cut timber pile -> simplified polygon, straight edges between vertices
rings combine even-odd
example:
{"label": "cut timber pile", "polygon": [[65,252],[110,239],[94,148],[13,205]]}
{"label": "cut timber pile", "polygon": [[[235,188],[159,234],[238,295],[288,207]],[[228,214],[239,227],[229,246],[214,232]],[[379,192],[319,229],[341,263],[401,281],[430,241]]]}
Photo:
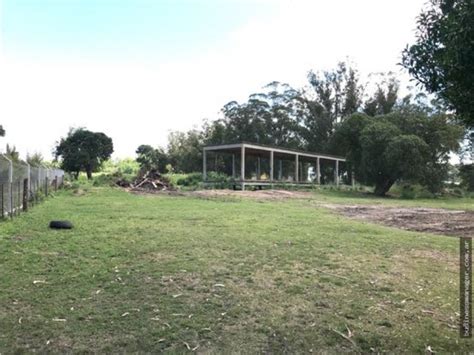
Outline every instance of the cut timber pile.
{"label": "cut timber pile", "polygon": [[154,169],[149,171],[142,173],[141,172],[134,182],[130,183],[124,180],[117,181],[117,185],[124,187],[128,187],[134,190],[159,191],[173,190],[168,180],[162,177],[162,175],[156,170]]}

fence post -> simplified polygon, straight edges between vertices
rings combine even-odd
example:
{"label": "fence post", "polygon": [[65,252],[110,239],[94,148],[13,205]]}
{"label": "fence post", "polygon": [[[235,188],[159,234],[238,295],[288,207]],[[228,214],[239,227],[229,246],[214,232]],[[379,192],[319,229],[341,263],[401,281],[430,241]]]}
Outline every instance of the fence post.
{"label": "fence post", "polygon": [[2,219],[3,219],[5,215],[4,206],[4,185],[2,182],[1,187],[1,193],[2,197],[1,195],[2,204],[1,208],[2,214]]}
{"label": "fence post", "polygon": [[47,198],[48,194],[48,178],[46,175],[45,180],[45,195]]}
{"label": "fence post", "polygon": [[17,203],[18,201],[17,208],[17,215],[20,215],[21,205],[21,180],[18,180],[18,196]]}
{"label": "fence post", "polygon": [[58,189],[58,177],[56,174],[54,181],[54,188],[56,192]]}
{"label": "fence post", "polygon": [[10,194],[8,201],[9,199],[9,213],[11,218],[13,218],[13,165],[12,160],[4,156],[8,161],[9,163],[9,196]]}
{"label": "fence post", "polygon": [[28,190],[29,182],[29,178],[25,178],[23,184],[23,211],[26,212],[28,211],[28,202],[29,188]]}

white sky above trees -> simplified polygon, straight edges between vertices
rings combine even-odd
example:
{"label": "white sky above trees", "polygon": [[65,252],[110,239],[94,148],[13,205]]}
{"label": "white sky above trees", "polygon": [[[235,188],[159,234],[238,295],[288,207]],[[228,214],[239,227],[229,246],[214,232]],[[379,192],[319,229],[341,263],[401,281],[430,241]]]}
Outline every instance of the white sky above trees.
{"label": "white sky above trees", "polygon": [[[56,140],[67,134],[70,127],[82,126],[94,131],[101,131],[112,137],[115,148],[114,157],[132,157],[139,144],[166,145],[169,130],[186,130],[201,125],[203,118],[216,119],[223,104],[233,100],[242,101],[271,81],[287,82],[295,88],[305,84],[307,71],[333,68],[337,62],[348,58],[356,64],[363,78],[370,72],[391,71],[402,75],[402,69],[397,65],[404,46],[413,41],[416,17],[424,4],[424,0],[366,0],[356,1],[346,0],[314,1],[258,1],[260,9],[256,14],[251,13],[234,28],[215,28],[220,32],[220,38],[201,42],[188,51],[186,42],[178,49],[168,46],[161,49],[169,52],[170,56],[158,56],[152,51],[134,49],[136,55],[129,55],[129,44],[145,35],[153,37],[154,32],[136,33],[136,37],[114,38],[121,45],[109,53],[91,46],[74,53],[64,50],[56,43],[41,46],[26,42],[17,44],[7,31],[3,31],[0,49],[0,120],[7,132],[6,138],[0,138],[0,146],[3,150],[7,142],[15,145],[22,154],[40,152],[49,160]],[[21,17],[10,17],[4,5],[1,21],[22,21]],[[154,45],[160,50],[161,42],[157,37]],[[220,2],[210,1],[218,7]]]}

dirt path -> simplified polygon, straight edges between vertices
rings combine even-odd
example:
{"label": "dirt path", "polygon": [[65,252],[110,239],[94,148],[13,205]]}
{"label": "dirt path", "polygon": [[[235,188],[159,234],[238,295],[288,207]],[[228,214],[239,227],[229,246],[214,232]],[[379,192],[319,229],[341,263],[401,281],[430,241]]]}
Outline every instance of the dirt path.
{"label": "dirt path", "polygon": [[365,205],[323,205],[347,217],[378,223],[402,229],[423,232],[453,236],[459,236],[470,237],[474,236],[474,211],[452,210],[429,208],[412,208]]}
{"label": "dirt path", "polygon": [[[352,205],[330,204],[321,204],[319,205],[332,210],[347,217],[381,224],[407,230],[431,233],[452,236],[474,237],[474,211],[454,210],[431,208],[403,207],[394,207],[379,205]],[[203,190],[190,193],[199,197],[238,197],[253,198],[263,200],[279,200],[291,198],[315,200],[315,194],[310,192],[278,190],[239,191],[225,190]]]}
{"label": "dirt path", "polygon": [[452,236],[474,237],[474,211],[454,210],[431,208],[403,207],[397,207],[378,205],[354,205],[332,204],[323,203],[317,200],[313,192],[277,190],[238,191],[228,190],[202,190],[198,191],[187,192],[175,191],[159,192],[156,194],[164,194],[178,196],[193,196],[203,198],[218,198],[222,197],[243,198],[251,198],[259,200],[274,200],[297,199],[312,200],[319,206],[332,210],[336,213],[352,218],[381,224],[406,230],[424,232]]}

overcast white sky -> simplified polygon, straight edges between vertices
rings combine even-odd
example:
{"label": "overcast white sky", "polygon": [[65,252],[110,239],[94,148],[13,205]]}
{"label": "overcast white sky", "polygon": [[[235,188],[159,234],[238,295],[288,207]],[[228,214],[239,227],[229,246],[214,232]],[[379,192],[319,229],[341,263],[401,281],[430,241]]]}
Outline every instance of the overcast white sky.
{"label": "overcast white sky", "polygon": [[56,141],[72,127],[84,126],[93,131],[102,131],[113,138],[116,157],[132,157],[139,144],[166,145],[169,130],[185,130],[201,124],[203,118],[216,119],[223,104],[233,100],[243,100],[269,82],[276,80],[298,87],[304,84],[308,70],[330,69],[347,57],[356,63],[362,75],[383,71],[402,71],[397,65],[402,50],[413,38],[416,17],[425,2],[420,0],[250,1],[185,0],[181,1],[115,0],[3,0],[1,9],[0,76],[0,122],[7,131],[6,138],[0,138],[1,149],[8,142],[15,145],[22,153],[39,151],[49,160]]}

